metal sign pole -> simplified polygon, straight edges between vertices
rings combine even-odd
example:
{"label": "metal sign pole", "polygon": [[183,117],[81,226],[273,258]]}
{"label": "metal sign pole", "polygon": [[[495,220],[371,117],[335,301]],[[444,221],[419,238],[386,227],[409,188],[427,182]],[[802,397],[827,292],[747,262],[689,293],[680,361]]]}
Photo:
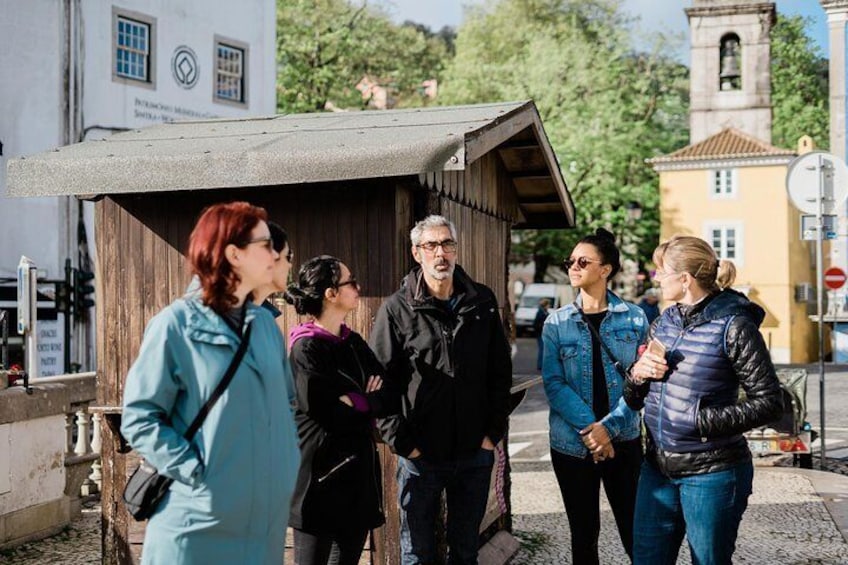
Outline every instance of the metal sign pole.
{"label": "metal sign pole", "polygon": [[823,299],[824,288],[823,265],[824,211],[824,189],[825,165],[823,155],[819,154],[818,159],[818,203],[816,216],[817,224],[816,264],[817,282],[818,342],[819,340],[819,380],[820,402],[820,466],[822,470],[826,469],[825,418],[825,374],[824,357],[825,353],[824,342]]}
{"label": "metal sign pole", "polygon": [[[809,240],[816,240],[816,262],[819,356],[820,408],[820,442],[821,467],[826,468],[824,332],[824,318],[823,305],[824,299],[823,240],[835,238],[832,228],[825,234],[825,223],[826,215],[832,215],[837,206],[848,199],[848,166],[842,158],[832,154],[814,151],[800,155],[789,164],[786,179],[786,186],[789,197],[794,205],[802,212],[815,219],[815,235]],[[802,230],[802,240],[808,239]]]}

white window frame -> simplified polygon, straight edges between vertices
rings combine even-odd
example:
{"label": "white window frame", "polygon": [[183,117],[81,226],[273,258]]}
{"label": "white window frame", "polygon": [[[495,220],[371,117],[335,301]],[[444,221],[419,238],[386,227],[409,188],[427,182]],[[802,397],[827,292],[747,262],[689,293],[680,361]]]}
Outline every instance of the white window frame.
{"label": "white window frame", "polygon": [[[123,84],[142,87],[151,89],[155,89],[156,67],[155,63],[156,49],[156,19],[145,14],[116,8],[112,6],[112,80]],[[119,46],[118,42],[119,34],[119,21],[128,21],[132,24],[146,26],[148,32],[146,50],[123,46]],[[146,75],[144,79],[130,75],[118,74],[118,50],[135,53],[144,58],[144,65],[146,69]]]}
{"label": "white window frame", "polygon": [[[740,221],[727,221],[716,220],[705,222],[703,228],[703,237],[715,250],[719,258],[731,260],[737,267],[741,267],[744,263],[744,223]],[[734,247],[735,257],[727,257],[727,245],[728,241],[727,234],[727,230],[734,230]],[[718,249],[715,249],[713,232],[717,230],[720,231],[720,244]]]}
{"label": "white window frame", "polygon": [[[249,104],[248,95],[249,46],[247,43],[215,35],[213,47],[213,62],[214,74],[212,87],[213,91],[213,101],[216,103],[234,106],[242,108],[247,108]],[[218,53],[220,47],[240,52],[241,56],[240,69],[234,71],[230,69],[223,69],[219,67],[220,62]],[[229,98],[220,96],[218,86],[219,81],[221,76],[231,79],[239,80],[241,92],[240,99]]]}
{"label": "white window frame", "polygon": [[738,195],[738,170],[735,168],[718,168],[710,170],[708,188],[711,199],[735,199]]}

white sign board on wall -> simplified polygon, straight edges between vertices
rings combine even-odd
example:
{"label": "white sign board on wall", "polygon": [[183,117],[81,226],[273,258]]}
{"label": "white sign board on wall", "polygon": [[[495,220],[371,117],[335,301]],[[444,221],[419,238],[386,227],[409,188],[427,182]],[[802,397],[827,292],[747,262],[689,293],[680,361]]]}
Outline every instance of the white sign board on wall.
{"label": "white sign board on wall", "polygon": [[43,377],[63,374],[67,371],[64,365],[64,334],[62,325],[61,314],[57,320],[39,320],[37,325],[38,337],[37,344],[39,360],[39,376]]}

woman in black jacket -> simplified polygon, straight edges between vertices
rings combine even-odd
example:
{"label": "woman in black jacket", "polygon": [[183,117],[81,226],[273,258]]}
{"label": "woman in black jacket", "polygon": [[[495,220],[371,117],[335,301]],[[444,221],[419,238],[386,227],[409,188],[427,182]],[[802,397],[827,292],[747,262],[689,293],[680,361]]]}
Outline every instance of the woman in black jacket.
{"label": "woman in black jacket", "polygon": [[[758,328],[764,317],[764,310],[730,287],[735,277],[735,267],[730,261],[719,261],[708,243],[696,237],[678,236],[659,246],[653,255],[663,298],[677,303],[666,309],[650,328],[648,348],[631,369],[624,396],[631,409],[645,408],[647,450],[639,481],[635,513],[634,564],[662,565],[675,563],[683,537],[687,536],[693,563],[730,565],[740,522],[752,490],[753,467],[744,432],[777,419],[781,414],[781,394],[773,363]],[[745,400],[739,400],[739,387],[745,391]]]}
{"label": "woman in black jacket", "polygon": [[358,306],[360,287],[347,266],[334,257],[320,256],[309,260],[300,269],[298,283],[290,286],[286,297],[300,315],[310,315],[311,320],[294,328],[290,335],[290,355],[297,397],[296,415],[302,458],[292,503],[290,524],[294,529],[295,565],[352,564],[358,563],[368,531],[384,523],[380,469],[374,436],[374,418],[388,416],[394,412],[394,405],[382,383],[383,369],[361,336],[344,325],[344,317]]}

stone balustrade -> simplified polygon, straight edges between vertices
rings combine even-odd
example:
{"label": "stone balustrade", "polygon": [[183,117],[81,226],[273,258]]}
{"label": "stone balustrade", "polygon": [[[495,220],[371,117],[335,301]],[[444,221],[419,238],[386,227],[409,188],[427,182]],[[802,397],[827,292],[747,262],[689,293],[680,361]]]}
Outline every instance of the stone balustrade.
{"label": "stone balustrade", "polygon": [[99,415],[92,416],[87,409],[95,400],[95,372],[35,379],[31,379],[32,393],[28,395],[22,386],[0,390],[0,549],[26,541],[51,535],[62,529],[80,514],[82,497],[98,492],[101,480]]}

